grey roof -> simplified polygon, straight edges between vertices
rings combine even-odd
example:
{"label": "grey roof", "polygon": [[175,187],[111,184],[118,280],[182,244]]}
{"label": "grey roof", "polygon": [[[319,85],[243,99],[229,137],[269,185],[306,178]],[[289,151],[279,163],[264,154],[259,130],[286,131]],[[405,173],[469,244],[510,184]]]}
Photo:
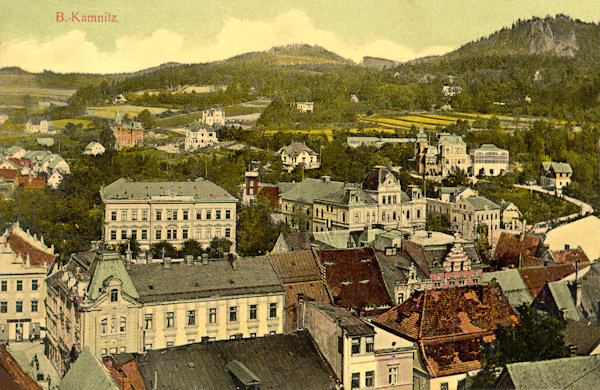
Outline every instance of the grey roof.
{"label": "grey roof", "polygon": [[214,201],[227,202],[234,202],[237,200],[226,191],[210,181],[202,178],[199,178],[194,181],[131,181],[121,178],[103,188],[100,191],[103,201],[112,200],[128,199],[135,200],[148,200],[153,197],[162,196],[182,196],[193,197],[196,201],[210,202]]}
{"label": "grey roof", "polygon": [[461,136],[449,134],[447,133],[442,133],[438,134],[439,137],[438,141],[438,145],[442,146],[445,145],[459,145],[466,146],[465,142],[464,141]]}
{"label": "grey roof", "polygon": [[385,282],[394,282],[394,284],[406,284],[408,280],[408,274],[412,263],[415,264],[417,272],[417,277],[422,281],[428,280],[429,278],[427,274],[415,263],[413,261],[407,253],[398,249],[397,255],[387,255],[383,252],[379,251],[374,252],[382,270]]}
{"label": "grey roof", "polygon": [[555,173],[572,173],[572,169],[569,163],[553,162],[542,162],[542,166],[545,171],[549,171],[552,167]]}
{"label": "grey roof", "polygon": [[565,318],[571,320],[578,321],[581,319],[578,311],[572,296],[571,292],[567,283],[558,281],[559,282],[552,282],[548,283],[548,287],[558,310],[562,312]]}
{"label": "grey roof", "polygon": [[233,360],[226,365],[226,367],[243,385],[247,386],[260,384],[260,379],[249,369],[241,362],[237,360]]}
{"label": "grey roof", "polygon": [[472,152],[479,151],[497,151],[495,152],[502,151],[507,151],[504,149],[502,149],[493,144],[483,144],[478,148],[474,148],[470,151]]}
{"label": "grey roof", "polygon": [[93,147],[97,145],[98,145],[104,148],[102,144],[98,142],[94,141],[91,141],[85,148],[85,150],[92,150]]}
{"label": "grey roof", "polygon": [[60,163],[64,161],[66,162],[62,157],[57,155],[48,165],[48,166],[49,169],[53,169]]}
{"label": "grey roof", "polygon": [[321,179],[316,179],[308,178],[298,183],[294,183],[290,186],[286,185],[283,187],[279,184],[280,188],[285,191],[280,193],[280,199],[288,200],[307,203],[312,203],[315,199],[327,196],[333,193],[343,189],[345,184],[343,182],[335,181],[328,181]]}
{"label": "grey roof", "polygon": [[597,388],[600,381],[600,355],[593,355],[591,356],[586,356],[565,358],[532,362],[525,362],[508,364],[505,369],[508,373],[516,389],[590,389]]}
{"label": "grey roof", "polygon": [[482,278],[484,283],[498,283],[502,290],[510,305],[515,309],[523,304],[530,304],[533,300],[527,286],[524,282],[518,270],[514,269],[509,269],[507,270],[492,272],[488,272],[484,273]]}
{"label": "grey roof", "polygon": [[290,145],[285,146],[279,149],[276,153],[276,154],[280,154],[284,151],[289,155],[293,157],[298,155],[303,151],[305,151],[311,155],[319,155],[316,152],[307,146],[302,142],[299,142],[295,141],[290,143]]}
{"label": "grey roof", "polygon": [[568,321],[564,330],[565,346],[575,346],[578,355],[590,355],[600,344],[600,327],[592,325],[589,325],[574,321]]}
{"label": "grey roof", "polygon": [[[236,386],[230,369],[247,380],[253,377],[260,380],[260,390],[331,389],[336,388],[337,379],[333,371],[318,351],[308,331],[302,331],[285,335],[273,335],[265,337],[191,344],[159,350],[152,350],[143,355],[136,355],[136,361],[148,387],[156,385],[158,389],[184,390],[195,389],[214,389],[235,390]],[[244,376],[232,362],[240,362],[252,375]],[[154,385],[155,372],[158,381]]]}
{"label": "grey roof", "polygon": [[329,303],[316,302],[308,302],[306,303],[314,306],[333,321],[338,324],[340,328],[344,329],[349,336],[372,335],[376,332],[374,332],[373,326],[349,312],[348,310],[334,306]]}
{"label": "grey roof", "polygon": [[441,187],[439,191],[440,191],[441,194],[453,194],[455,195],[460,193],[467,189],[467,187],[462,186],[458,186],[456,187]]}
{"label": "grey roof", "polygon": [[229,260],[223,259],[211,259],[207,264],[197,263],[192,265],[180,262],[172,263],[170,268],[165,268],[163,263],[137,264],[132,264],[129,274],[140,296],[139,302],[150,302],[218,296],[226,296],[248,294],[283,293],[284,289],[275,272],[267,256],[249,258],[240,258],[236,260],[236,269],[234,270]]}
{"label": "grey roof", "polygon": [[314,202],[326,203],[330,203],[338,205],[366,205],[375,204],[376,202],[370,195],[360,188],[352,187],[346,187],[322,197],[317,197]]}
{"label": "grey roof", "polygon": [[487,210],[493,210],[500,209],[500,206],[488,199],[484,197],[480,196],[473,196],[462,199],[464,203],[465,202],[478,211]]}
{"label": "grey roof", "polygon": [[109,279],[115,279],[120,280],[122,284],[121,291],[125,294],[132,298],[137,299],[139,296],[134,285],[125,268],[125,266],[118,253],[114,252],[100,253],[96,260],[92,265],[89,271],[91,276],[90,282],[88,286],[86,298],[93,300],[97,299],[100,295],[100,291]]}
{"label": "grey roof", "polygon": [[108,371],[100,361],[85,347],[79,355],[77,359],[72,365],[60,382],[60,390],[121,390],[114,381]]}

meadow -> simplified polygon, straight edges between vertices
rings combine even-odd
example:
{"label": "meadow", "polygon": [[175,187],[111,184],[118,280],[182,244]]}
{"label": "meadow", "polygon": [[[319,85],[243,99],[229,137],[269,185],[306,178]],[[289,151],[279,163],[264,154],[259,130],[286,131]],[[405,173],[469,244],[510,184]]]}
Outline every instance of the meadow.
{"label": "meadow", "polygon": [[167,110],[166,108],[154,107],[150,107],[127,105],[117,105],[113,106],[105,106],[87,107],[86,114],[90,116],[107,119],[113,119],[118,111],[122,115],[128,114],[131,117],[135,116],[144,110],[148,110],[153,115],[159,114]]}

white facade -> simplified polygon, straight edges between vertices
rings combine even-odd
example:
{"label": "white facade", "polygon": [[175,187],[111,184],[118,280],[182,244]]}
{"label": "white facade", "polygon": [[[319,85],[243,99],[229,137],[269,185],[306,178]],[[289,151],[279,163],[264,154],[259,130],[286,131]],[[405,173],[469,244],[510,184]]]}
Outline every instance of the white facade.
{"label": "white facade", "polygon": [[42,337],[41,329],[46,327],[44,301],[46,297],[46,286],[44,281],[51,267],[55,257],[52,248],[48,248],[44,243],[15,225],[11,231],[6,231],[0,238],[0,341],[20,341]]}
{"label": "white facade", "polygon": [[297,102],[296,105],[296,109],[301,113],[313,113],[314,111],[314,102],[310,102],[306,101],[304,102]]}
{"label": "white facade", "polygon": [[[213,183],[203,179],[199,182],[129,182],[121,179],[102,190],[105,205],[104,230],[104,242],[113,245],[121,243],[132,237],[136,239],[143,249],[147,249],[154,243],[166,241],[177,247],[181,247],[185,241],[192,239],[197,241],[204,247],[209,246],[213,238],[225,238],[232,242],[232,250],[235,250],[236,235],[236,199]],[[137,188],[137,183],[148,184],[148,192],[142,191],[133,198],[121,197],[130,188]],[[112,196],[112,191],[119,192],[119,195]],[[208,191],[215,191],[211,195]]]}
{"label": "white facade", "polygon": [[215,131],[209,131],[202,127],[201,127],[196,130],[192,130],[186,131],[185,138],[185,151],[194,151],[200,148],[213,145],[219,142]]}
{"label": "white facade", "polygon": [[489,144],[483,144],[480,148],[472,149],[470,152],[472,168],[471,169],[471,174],[477,176],[481,175],[486,176],[497,176],[507,173],[509,166],[509,153],[508,151]]}
{"label": "white facade", "polygon": [[88,155],[102,155],[105,151],[105,149],[103,145],[98,142],[90,142],[86,147],[83,153],[83,154]]}
{"label": "white facade", "polygon": [[207,110],[203,110],[202,115],[202,124],[215,127],[220,126],[225,126],[225,111],[222,109],[216,108],[212,108]]}
{"label": "white facade", "polygon": [[53,189],[57,189],[60,184],[64,178],[62,174],[57,170],[56,170],[49,176],[47,181],[47,185]]}
{"label": "white facade", "polygon": [[460,136],[453,135],[445,133],[440,133],[439,136],[438,146],[440,155],[439,157],[442,177],[446,177],[450,173],[461,170],[467,173],[471,164],[470,157],[466,152],[466,145]]}
{"label": "white facade", "polygon": [[40,121],[36,120],[29,119],[26,123],[25,132],[28,133],[48,133],[49,131],[49,121],[45,119],[39,120]]}
{"label": "white facade", "polygon": [[292,171],[296,166],[303,165],[305,169],[315,169],[319,168],[321,163],[319,154],[307,146],[302,142],[292,142],[292,143],[279,149],[276,154],[281,157],[283,167],[289,171]]}

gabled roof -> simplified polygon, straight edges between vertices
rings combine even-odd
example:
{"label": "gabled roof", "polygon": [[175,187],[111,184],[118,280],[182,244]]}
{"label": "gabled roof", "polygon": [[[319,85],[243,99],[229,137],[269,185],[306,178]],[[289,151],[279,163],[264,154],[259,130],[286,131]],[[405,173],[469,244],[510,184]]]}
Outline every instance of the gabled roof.
{"label": "gabled roof", "polygon": [[[561,265],[556,265],[541,267],[535,267],[521,268],[518,270],[523,280],[528,287],[531,296],[535,298],[544,286],[546,283],[560,280],[575,272],[575,264],[563,264]],[[584,268],[584,265],[579,265],[579,269]]]}
{"label": "gabled roof", "polygon": [[392,301],[386,288],[373,248],[359,248],[361,249],[329,250],[318,250],[317,254],[324,268],[325,277],[334,298],[334,303],[342,307],[359,311],[363,315],[377,315],[381,310],[365,310],[368,309],[379,309],[392,305]]}
{"label": "gabled roof", "polygon": [[464,198],[460,201],[465,203],[475,210],[477,211],[490,210],[499,210],[500,206],[488,199],[484,197],[480,196],[473,196]]}
{"label": "gabled roof", "polygon": [[574,346],[578,355],[588,355],[594,351],[600,344],[600,327],[593,325],[589,325],[575,321],[568,321],[564,330],[565,344],[567,346]]}
{"label": "gabled roof", "polygon": [[382,185],[387,181],[391,180],[391,182],[400,185],[400,179],[394,171],[388,167],[378,166],[374,167],[365,178],[362,184],[362,188],[365,190],[376,191],[378,190],[380,185]]}
{"label": "gabled roof", "polygon": [[90,151],[95,147],[99,146],[103,148],[101,149],[105,149],[102,144],[98,143],[100,142],[93,141],[89,143],[85,148],[86,151]]}
{"label": "gabled roof", "polygon": [[331,181],[323,179],[319,179],[306,178],[302,182],[294,183],[279,183],[281,191],[280,196],[281,199],[301,202],[306,203],[312,203],[316,199],[320,197],[324,197],[339,190],[343,189],[345,184],[343,182],[335,181]]}
{"label": "gabled roof", "polygon": [[321,273],[317,262],[312,251],[310,250],[304,250],[281,254],[270,255],[268,256],[277,275],[283,284],[317,280],[321,280]]}
{"label": "gabled roof", "polygon": [[521,217],[522,215],[522,214],[518,208],[512,202],[508,201],[502,200],[499,205],[501,210],[501,212],[503,212],[508,208],[510,207],[516,209],[516,210]]}
{"label": "gabled roof", "polygon": [[66,160],[65,160],[60,156],[55,155],[55,158],[48,164],[48,168],[50,169],[54,169],[59,163],[64,162],[66,163]]}
{"label": "gabled roof", "polygon": [[531,296],[528,288],[517,269],[507,269],[502,271],[490,272],[485,272],[482,279],[484,283],[498,283],[500,286],[504,295],[507,299],[513,309],[515,309],[523,304],[529,305],[533,300],[534,297]]}
{"label": "gabled roof", "polygon": [[553,250],[548,251],[552,259],[557,263],[563,264],[570,263],[577,263],[575,262],[584,263],[588,263],[590,262],[588,258],[581,248],[575,248],[577,249]]}
{"label": "gabled roof", "polygon": [[281,232],[278,241],[283,239],[290,251],[309,250],[311,247],[311,245],[314,241],[313,232]]}
{"label": "gabled roof", "polygon": [[121,281],[121,291],[125,294],[134,299],[139,298],[138,292],[126,270],[124,263],[121,259],[119,254],[115,252],[107,252],[105,253],[100,253],[96,262],[93,263],[90,269],[91,279],[88,286],[86,298],[92,300],[96,300],[101,294],[106,282],[111,279],[115,279]]}
{"label": "gabled roof", "polygon": [[293,157],[298,156],[301,152],[305,151],[311,155],[319,155],[316,152],[307,146],[306,146],[304,142],[299,142],[295,141],[290,143],[290,145],[285,146],[280,149],[275,153],[279,155],[285,151],[289,155]]}
{"label": "gabled roof", "polygon": [[536,257],[540,251],[540,247],[542,244],[542,237],[534,235],[524,235],[502,232],[497,244],[492,261],[492,270],[499,270],[510,267],[517,268],[522,267],[521,262],[523,257],[526,256]]}
{"label": "gabled roof", "polygon": [[42,390],[43,388],[36,383],[19,365],[16,361],[3,345],[0,344],[0,388],[8,390]]}
{"label": "gabled roof", "polygon": [[439,133],[438,136],[438,145],[441,146],[458,145],[463,146],[467,146],[461,136],[451,134],[447,133]]}
{"label": "gabled roof", "polygon": [[[307,382],[314,389],[331,389],[336,387],[337,381],[334,373],[317,349],[308,331],[301,331],[286,335],[274,335],[256,338],[190,344],[159,350],[153,350],[135,357],[147,385],[153,383],[156,375],[158,389],[187,390],[191,388],[204,389],[236,389],[236,384],[233,378],[239,375],[260,381],[260,389],[275,389],[302,390],[307,388]],[[233,368],[231,364],[235,361],[241,363],[253,375],[246,375],[240,372],[238,367]]]}
{"label": "gabled roof", "polygon": [[372,197],[363,190],[359,188],[351,187],[346,187],[339,190],[321,197],[317,197],[314,201],[316,202],[333,204],[345,206],[354,205],[371,205],[377,203]]}
{"label": "gabled roof", "polygon": [[217,295],[224,296],[254,294],[283,293],[284,289],[275,272],[269,260],[265,255],[256,257],[236,259],[236,269],[234,270],[229,260],[225,259],[210,259],[206,265],[199,262],[192,265],[179,262],[173,262],[169,268],[165,268],[163,263],[132,264],[129,273],[142,302],[155,302],[213,296]]}
{"label": "gabled roof", "polygon": [[508,375],[516,389],[591,389],[596,388],[600,382],[600,355],[592,355],[531,362],[512,363],[506,365],[501,377]]}
{"label": "gabled roof", "polygon": [[107,369],[87,348],[83,348],[77,359],[72,365],[60,382],[60,390],[121,390],[115,382]]}
{"label": "gabled roof", "polygon": [[51,250],[43,250],[39,248],[41,243],[34,245],[30,242],[34,239],[30,237],[25,238],[20,235],[25,233],[19,229],[17,230],[13,230],[8,237],[7,241],[13,252],[14,252],[24,259],[28,257],[31,265],[34,266],[45,266],[49,267],[53,265],[56,257]]}
{"label": "gabled roof", "polygon": [[544,171],[548,171],[552,170],[556,173],[568,173],[566,174],[572,173],[572,169],[570,165],[571,164],[559,162],[542,162],[542,167]]}
{"label": "gabled roof", "polygon": [[375,333],[373,326],[369,324],[365,321],[354,315],[345,309],[337,307],[327,303],[315,302],[308,302],[307,305],[312,305],[328,317],[333,322],[337,324],[341,329],[345,330],[347,335],[352,336],[374,335]]}
{"label": "gabled roof", "polygon": [[433,377],[437,377],[463,373],[481,368],[480,361],[483,357],[480,348],[483,341],[492,341],[494,329],[503,326],[512,326],[518,323],[517,317],[497,284],[460,287],[438,290],[417,291],[406,301],[372,320],[372,322],[396,334],[418,342],[429,373]]}
{"label": "gabled roof", "polygon": [[162,196],[177,196],[192,197],[197,200],[206,201],[229,201],[234,202],[235,198],[226,191],[210,181],[202,178],[199,178],[194,181],[132,181],[122,178],[100,189],[100,191],[103,201],[112,200],[128,199],[135,200],[148,200],[153,197]]}
{"label": "gabled roof", "polygon": [[550,293],[558,311],[562,313],[565,319],[576,321],[581,320],[570,289],[567,283],[561,282],[551,282],[546,285]]}

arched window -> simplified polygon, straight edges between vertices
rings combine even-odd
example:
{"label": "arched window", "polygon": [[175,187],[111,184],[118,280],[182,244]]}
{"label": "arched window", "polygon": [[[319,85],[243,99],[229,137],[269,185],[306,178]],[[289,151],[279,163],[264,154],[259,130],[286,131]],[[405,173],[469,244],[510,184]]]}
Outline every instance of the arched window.
{"label": "arched window", "polygon": [[119,331],[123,333],[126,332],[126,318],[124,317],[120,317],[120,320]]}
{"label": "arched window", "polygon": [[101,321],[101,334],[106,334],[107,330],[107,318],[103,318]]}

